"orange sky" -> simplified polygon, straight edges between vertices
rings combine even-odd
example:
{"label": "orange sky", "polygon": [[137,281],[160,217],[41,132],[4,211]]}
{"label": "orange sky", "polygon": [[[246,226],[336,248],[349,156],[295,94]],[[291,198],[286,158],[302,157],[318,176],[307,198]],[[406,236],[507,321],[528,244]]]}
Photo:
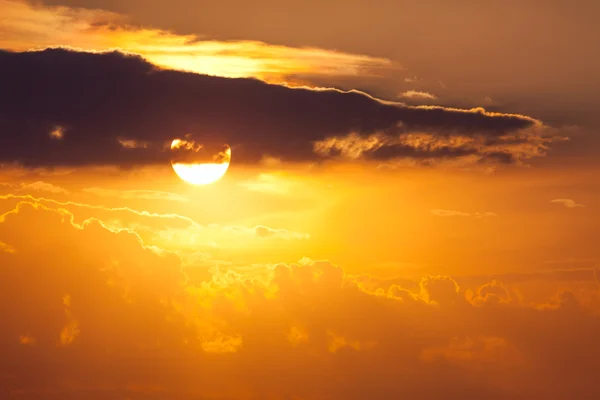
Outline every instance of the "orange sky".
{"label": "orange sky", "polygon": [[[296,400],[429,399],[598,399],[596,372],[600,366],[600,250],[598,121],[600,57],[592,49],[600,37],[595,18],[600,8],[593,0],[571,8],[558,1],[509,1],[493,5],[465,0],[455,4],[440,1],[256,2],[224,1],[205,6],[190,0],[152,1],[0,0],[0,319],[0,399],[292,399]],[[170,163],[181,162],[230,162],[226,174],[214,183],[196,186],[179,178]]]}

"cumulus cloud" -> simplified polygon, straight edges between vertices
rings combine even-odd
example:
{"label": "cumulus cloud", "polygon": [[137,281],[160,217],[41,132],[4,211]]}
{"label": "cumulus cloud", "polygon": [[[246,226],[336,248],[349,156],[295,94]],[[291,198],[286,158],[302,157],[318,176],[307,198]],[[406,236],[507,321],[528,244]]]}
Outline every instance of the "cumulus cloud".
{"label": "cumulus cloud", "polygon": [[477,305],[483,305],[487,303],[507,303],[512,300],[511,295],[504,285],[500,282],[496,280],[492,280],[492,281],[484,284],[478,288],[476,293],[472,296],[468,296],[468,300],[472,302],[472,304]]}
{"label": "cumulus cloud", "polygon": [[251,244],[259,250],[264,242],[283,240],[305,240],[311,238],[308,233],[291,231],[286,229],[263,226],[246,226],[211,224],[202,224],[187,216],[175,213],[154,213],[127,207],[112,207],[69,201],[62,201],[29,195],[6,194],[0,196],[6,205],[10,206],[23,201],[40,204],[49,209],[67,211],[76,215],[75,223],[83,225],[86,221],[96,219],[102,222],[103,226],[116,230],[122,230],[134,233],[142,239],[149,245],[156,246],[167,246],[173,250],[180,250],[193,248],[197,250],[205,249],[224,248],[230,249]]}
{"label": "cumulus cloud", "polygon": [[595,374],[600,366],[597,338],[600,333],[600,302],[597,284],[592,289],[566,282],[556,295],[533,304],[514,294],[507,284],[495,279],[468,289],[449,276],[425,276],[414,287],[398,281],[369,288],[364,281],[330,262],[305,259],[297,263],[266,266],[266,278],[258,279],[225,269],[216,270],[203,283],[190,284],[179,256],[147,245],[135,232],[110,229],[96,218],[80,223],[74,214],[29,200],[18,204],[0,217],[0,240],[15,249],[15,253],[0,252],[0,277],[4,288],[0,293],[0,312],[3,328],[0,332],[0,376],[0,391],[17,394],[26,399],[52,398],[73,399],[82,397],[104,399],[135,397],[164,399],[221,398],[225,399],[258,398],[353,399],[410,397],[422,399],[455,398],[526,398],[596,398]]}
{"label": "cumulus cloud", "polygon": [[[549,141],[540,136],[542,123],[526,116],[488,112],[481,108],[469,110],[423,106],[414,107],[377,100],[363,93],[353,91],[294,89],[249,79],[231,79],[158,69],[140,57],[118,53],[87,53],[56,49],[20,53],[0,52],[0,162],[14,162],[29,166],[82,165],[125,165],[168,162],[171,156],[168,144],[176,137],[188,135],[198,143],[228,143],[237,163],[258,163],[267,156],[287,161],[312,161],[337,155],[322,151],[315,155],[315,143],[353,134],[363,139],[376,135],[384,140],[371,156],[376,159],[461,157],[467,155],[492,161],[513,162],[522,152],[531,156],[542,155]],[[430,142],[475,141],[466,147],[421,145],[410,142],[416,132],[430,138]],[[65,127],[62,140],[54,140],[49,135],[57,126]],[[122,146],[123,140],[147,144],[143,146]]]}
{"label": "cumulus cloud", "polygon": [[38,181],[28,184],[22,183],[19,190],[28,191],[33,191],[37,192],[40,191],[47,192],[55,194],[66,194],[70,193],[67,190],[49,183],[40,181]]}
{"label": "cumulus cloud", "polygon": [[550,203],[561,204],[563,205],[567,208],[573,208],[586,207],[582,204],[577,204],[574,200],[570,199],[555,199],[550,201],[552,202]]}

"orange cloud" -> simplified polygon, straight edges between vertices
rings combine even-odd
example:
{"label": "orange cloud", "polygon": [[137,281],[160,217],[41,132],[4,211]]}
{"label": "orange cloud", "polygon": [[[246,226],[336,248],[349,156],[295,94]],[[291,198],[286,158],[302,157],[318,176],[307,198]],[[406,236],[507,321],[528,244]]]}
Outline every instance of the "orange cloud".
{"label": "orange cloud", "polygon": [[555,199],[550,201],[552,202],[551,203],[561,204],[565,206],[567,208],[572,208],[585,207],[584,205],[576,203],[574,200],[570,199]]}
{"label": "orange cloud", "polygon": [[432,215],[440,217],[472,217],[479,218],[492,217],[496,217],[497,214],[490,212],[478,212],[472,213],[453,210],[437,209],[433,209],[429,211]]}
{"label": "orange cloud", "polygon": [[273,45],[255,41],[226,41],[204,40],[193,35],[179,35],[166,31],[132,27],[125,16],[108,11],[34,5],[18,0],[0,0],[0,14],[9,17],[2,20],[0,27],[0,48],[17,51],[57,46],[64,46],[91,51],[101,51],[109,49],[118,49],[139,54],[153,63],[163,67],[225,77],[256,77],[267,81],[281,83],[286,81],[288,75],[306,74],[332,76],[376,75],[382,68],[392,69],[397,68],[390,60],[386,59],[313,48],[295,48]]}
{"label": "orange cloud", "polygon": [[19,338],[19,342],[23,345],[35,345],[36,341],[32,336],[26,335],[21,335]]}
{"label": "orange cloud", "polygon": [[181,195],[174,193],[150,190],[120,190],[106,189],[94,187],[83,189],[83,192],[90,193],[102,197],[116,197],[124,199],[135,199],[158,200],[172,201],[185,203],[190,201],[189,199]]}
{"label": "orange cloud", "polygon": [[49,134],[52,139],[57,140],[62,140],[64,136],[64,132],[65,130],[64,128],[59,126],[60,127],[55,127]]}
{"label": "orange cloud", "polygon": [[307,239],[311,236],[307,234],[299,234],[295,232],[291,232],[283,229],[274,229],[264,226],[259,225],[254,228],[255,232],[257,236],[265,238],[272,237],[280,237],[288,239]]}
{"label": "orange cloud", "polygon": [[48,192],[56,194],[68,194],[68,191],[60,187],[41,181],[37,181],[29,184],[21,184],[20,190],[25,191],[29,190],[36,191],[41,191]]}
{"label": "orange cloud", "polygon": [[[486,137],[478,135],[463,135],[459,133],[444,135],[421,132],[404,132],[402,124],[398,123],[396,135],[393,129],[388,132],[380,132],[364,136],[354,133],[342,136],[335,136],[313,142],[313,149],[316,154],[323,157],[335,156],[349,160],[365,159],[386,162],[379,165],[390,167],[406,165],[407,161],[414,165],[435,165],[439,164],[488,168],[491,164],[525,164],[527,160],[545,155],[551,143],[559,138],[553,138],[538,120],[532,128],[523,130],[515,134],[505,134],[494,137]],[[481,108],[457,111],[461,114],[494,116],[500,114],[488,112]],[[413,109],[442,110],[438,107],[418,106]]]}
{"label": "orange cloud", "polygon": [[[189,217],[174,213],[163,214],[134,209],[127,207],[108,207],[71,201],[62,201],[29,195],[18,195],[10,193],[5,195],[0,195],[0,200],[5,200],[9,206],[22,201],[35,204],[43,204],[46,208],[66,211],[77,225],[82,226],[94,221],[116,231],[122,230],[135,233],[150,246],[155,246],[177,252],[189,262],[195,256],[189,252],[220,250],[253,249],[260,252],[270,242],[310,239],[310,233],[298,232],[281,228],[275,228],[263,225],[249,226],[211,224],[201,224]],[[111,191],[93,190],[93,194],[112,195],[129,198],[135,197],[149,198],[174,199],[181,200],[178,196],[162,192],[146,191]],[[16,251],[7,242],[0,250],[7,251]],[[4,218],[0,214],[0,221]],[[211,258],[210,262],[217,262]]]}
{"label": "orange cloud", "polygon": [[5,243],[0,241],[0,251],[1,251],[9,253],[14,253],[15,251],[15,249],[11,246]]}
{"label": "orange cloud", "polygon": [[[413,90],[409,90],[400,94],[399,97],[411,99],[416,100],[435,100],[438,98],[435,95],[427,92],[417,91]],[[413,81],[404,81],[411,83],[415,81]]]}
{"label": "orange cloud", "polygon": [[255,178],[245,181],[239,183],[240,186],[252,191],[274,194],[286,194],[290,192],[294,185],[294,181],[275,174],[269,173],[261,173]]}
{"label": "orange cloud", "polygon": [[533,304],[506,301],[509,288],[496,281],[473,287],[477,300],[466,298],[468,288],[449,276],[426,276],[414,286],[400,280],[379,283],[379,288],[360,284],[366,279],[350,275],[330,262],[304,259],[297,263],[265,266],[266,275],[260,279],[221,268],[200,283],[190,283],[179,256],[147,246],[136,233],[109,229],[98,221],[76,224],[74,215],[63,209],[54,209],[32,202],[22,202],[0,218],[0,240],[17,249],[14,253],[0,252],[0,312],[3,328],[0,332],[0,375],[14,378],[0,380],[0,388],[33,400],[52,394],[67,399],[85,391],[90,397],[123,398],[148,389],[154,397],[186,399],[220,397],[226,399],[266,398],[349,399],[409,397],[434,400],[443,394],[453,398],[473,398],[474,387],[477,397],[499,398],[525,393],[537,398],[592,398],[600,353],[596,345],[600,329],[600,294],[591,274],[593,288],[582,289],[577,282],[565,282],[557,297]]}

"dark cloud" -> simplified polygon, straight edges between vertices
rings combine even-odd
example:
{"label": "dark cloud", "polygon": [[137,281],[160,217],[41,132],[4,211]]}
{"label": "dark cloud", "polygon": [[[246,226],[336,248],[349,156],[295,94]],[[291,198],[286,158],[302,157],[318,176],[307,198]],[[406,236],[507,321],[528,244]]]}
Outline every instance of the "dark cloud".
{"label": "dark cloud", "polygon": [[[377,133],[392,137],[409,132],[427,133],[436,137],[501,137],[536,126],[538,122],[525,116],[487,113],[483,109],[463,110],[435,107],[413,107],[381,102],[359,92],[342,92],[335,90],[294,89],[265,83],[252,79],[231,79],[158,69],[139,57],[120,53],[86,53],[60,49],[20,53],[0,52],[0,162],[15,162],[30,166],[108,164],[127,165],[169,161],[169,152],[166,147],[172,139],[189,134],[192,139],[207,144],[230,144],[236,162],[256,162],[266,155],[289,161],[313,160],[318,157],[313,150],[313,143],[333,137],[343,137],[352,133],[364,137]],[[416,155],[402,147],[381,150],[377,158],[412,157]],[[438,151],[431,152],[430,157],[461,157],[465,151]],[[528,143],[525,135],[520,143]]]}
{"label": "dark cloud", "polygon": [[416,159],[441,158],[455,158],[478,154],[477,148],[459,147],[441,146],[435,149],[421,149],[405,144],[395,144],[382,147],[369,153],[369,156],[375,159],[382,160],[399,157],[407,157]]}

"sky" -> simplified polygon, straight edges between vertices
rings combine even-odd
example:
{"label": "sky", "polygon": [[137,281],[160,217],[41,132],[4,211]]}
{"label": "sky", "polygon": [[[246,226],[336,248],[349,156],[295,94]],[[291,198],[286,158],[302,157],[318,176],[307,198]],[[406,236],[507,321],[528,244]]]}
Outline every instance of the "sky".
{"label": "sky", "polygon": [[598,399],[597,372],[600,367],[600,218],[597,208],[600,203],[600,57],[597,1],[470,1],[222,1],[205,4],[190,0],[0,0],[0,321],[0,397],[10,399],[221,399],[225,400],[500,399]]}

